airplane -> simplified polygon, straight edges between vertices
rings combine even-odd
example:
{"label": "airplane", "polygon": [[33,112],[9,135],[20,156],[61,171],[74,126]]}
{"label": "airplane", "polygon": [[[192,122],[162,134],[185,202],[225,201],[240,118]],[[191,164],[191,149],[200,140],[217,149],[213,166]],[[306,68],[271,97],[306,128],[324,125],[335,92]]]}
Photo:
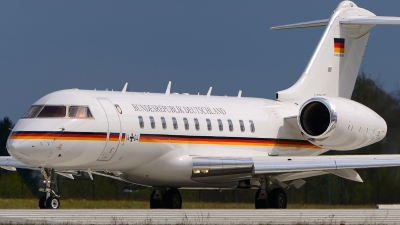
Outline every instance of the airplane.
{"label": "airplane", "polygon": [[0,166],[4,169],[26,168],[41,171],[46,187],[39,190],[45,193],[39,200],[39,207],[43,209],[57,209],[60,205],[55,178],[57,174],[73,179],[76,174],[87,173],[92,180],[94,174],[109,177],[130,183],[132,188],[154,187],[150,200],[150,209],[162,208],[181,209],[183,200],[178,189],[257,189],[254,202],[256,209],[275,208],[287,208],[286,188],[292,187],[299,188],[305,184],[304,178],[326,174],[331,174],[354,181],[363,182],[355,169],[400,166],[400,155],[350,155],[342,156],[320,155],[330,150],[347,151],[370,145],[383,139],[387,131],[386,121],[371,109],[350,99],[371,30],[375,25],[400,25],[400,17],[389,17],[377,16],[368,10],[358,7],[353,1],[342,1],[328,19],[271,27],[272,30],[326,26],[324,33],[303,73],[297,82],[288,89],[277,92],[275,100],[241,97],[241,93],[232,97],[211,95],[211,87],[206,95],[195,95],[171,93],[171,81],[164,93],[153,93],[127,92],[127,83],[121,91],[110,91],[70,89],[53,92],[37,100],[17,123],[10,133],[6,146],[11,157],[0,157]]}

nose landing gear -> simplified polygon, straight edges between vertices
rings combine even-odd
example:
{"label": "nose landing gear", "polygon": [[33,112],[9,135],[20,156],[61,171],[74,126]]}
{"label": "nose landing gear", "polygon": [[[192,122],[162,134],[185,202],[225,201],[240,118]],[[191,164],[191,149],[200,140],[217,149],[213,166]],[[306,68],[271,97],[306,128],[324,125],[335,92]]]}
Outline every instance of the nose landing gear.
{"label": "nose landing gear", "polygon": [[49,169],[45,168],[41,170],[41,172],[45,178],[43,183],[47,184],[45,188],[41,188],[38,190],[45,193],[45,195],[40,198],[39,201],[39,208],[42,209],[58,209],[60,206],[60,202],[59,197],[61,197],[55,193],[58,192],[57,182],[56,184],[54,169]]}

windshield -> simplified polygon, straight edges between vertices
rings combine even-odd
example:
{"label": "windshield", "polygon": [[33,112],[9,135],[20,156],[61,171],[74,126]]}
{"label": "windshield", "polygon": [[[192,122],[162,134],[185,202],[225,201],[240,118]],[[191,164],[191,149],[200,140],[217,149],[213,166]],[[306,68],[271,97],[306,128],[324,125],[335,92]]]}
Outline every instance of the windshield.
{"label": "windshield", "polygon": [[33,105],[24,115],[22,118],[93,118],[93,116],[88,106],[71,106],[49,105]]}
{"label": "windshield", "polygon": [[93,117],[88,107],[86,106],[70,106],[69,109],[69,117],[74,118],[91,118]]}
{"label": "windshield", "polygon": [[35,118],[41,110],[43,107],[43,105],[36,105],[32,106],[24,115],[23,118]]}
{"label": "windshield", "polygon": [[45,106],[42,110],[38,115],[37,117],[39,118],[48,117],[65,117],[66,115],[66,107],[64,106]]}

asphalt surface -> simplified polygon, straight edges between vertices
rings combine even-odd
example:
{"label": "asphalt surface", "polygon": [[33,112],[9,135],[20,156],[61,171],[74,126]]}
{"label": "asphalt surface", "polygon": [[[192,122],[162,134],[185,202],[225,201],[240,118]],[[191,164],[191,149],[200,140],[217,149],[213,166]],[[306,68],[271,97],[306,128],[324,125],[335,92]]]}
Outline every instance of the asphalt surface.
{"label": "asphalt surface", "polygon": [[274,209],[258,210],[221,210],[217,209],[207,210],[119,210],[112,209],[92,210],[49,210],[0,210],[0,223],[33,224],[134,224],[298,224],[365,224],[400,224],[400,209],[367,209],[363,210],[359,209],[321,210],[278,210]]}

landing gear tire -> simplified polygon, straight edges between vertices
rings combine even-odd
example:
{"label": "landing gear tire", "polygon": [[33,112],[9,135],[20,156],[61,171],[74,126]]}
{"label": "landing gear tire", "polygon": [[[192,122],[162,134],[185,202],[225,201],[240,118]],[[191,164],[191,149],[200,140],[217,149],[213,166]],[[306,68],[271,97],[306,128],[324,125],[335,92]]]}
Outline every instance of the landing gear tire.
{"label": "landing gear tire", "polygon": [[153,190],[152,194],[151,192],[150,201],[150,207],[151,209],[155,209],[162,208],[163,207],[162,200],[160,199],[154,199],[155,193],[156,195],[156,190]]}
{"label": "landing gear tire", "polygon": [[40,198],[39,201],[39,208],[42,209],[58,209],[60,206],[60,202],[59,197],[61,197],[55,193],[59,190],[58,189],[56,179],[56,175],[54,169],[48,168],[42,168],[41,172],[44,178],[44,180],[45,188],[39,188],[39,191],[45,193],[45,195]]}
{"label": "landing gear tire", "polygon": [[270,196],[270,206],[271,208],[282,209],[286,209],[287,205],[287,197],[285,191],[281,188],[277,188],[272,190],[269,196]]}
{"label": "landing gear tire", "polygon": [[259,199],[259,196],[261,191],[260,189],[256,192],[255,199],[255,209],[264,209],[268,208],[269,204],[268,205],[269,201],[269,198],[265,199]]}
{"label": "landing gear tire", "polygon": [[60,205],[60,203],[59,198],[55,197],[49,197],[48,199],[47,197],[46,204],[46,208],[49,209],[58,209]]}
{"label": "landing gear tire", "polygon": [[165,207],[171,209],[181,209],[182,207],[182,198],[178,189],[174,188],[172,188],[168,190],[165,195]]}
{"label": "landing gear tire", "polygon": [[42,209],[46,209],[46,196],[42,196],[39,200],[39,208]]}

